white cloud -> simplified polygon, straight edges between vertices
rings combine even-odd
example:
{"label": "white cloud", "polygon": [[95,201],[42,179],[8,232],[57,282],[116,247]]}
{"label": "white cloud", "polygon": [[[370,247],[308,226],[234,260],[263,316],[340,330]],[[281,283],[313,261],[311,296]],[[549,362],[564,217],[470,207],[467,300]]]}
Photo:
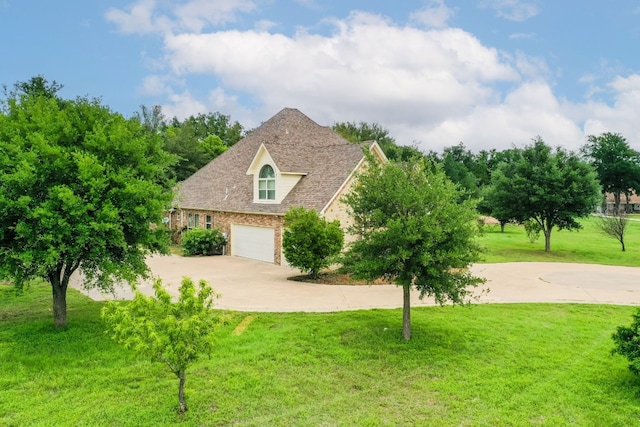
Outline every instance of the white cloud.
{"label": "white cloud", "polygon": [[138,90],[139,95],[144,96],[158,96],[167,94],[172,92],[171,91],[169,83],[169,79],[167,76],[155,75],[152,75],[145,77],[141,86]]}
{"label": "white cloud", "polygon": [[448,21],[454,14],[453,10],[449,8],[445,5],[444,0],[431,0],[426,7],[411,14],[410,18],[412,21],[431,28],[443,28],[447,26]]}
{"label": "white cloud", "polygon": [[515,0],[483,0],[479,3],[481,7],[488,8],[495,10],[497,16],[515,22],[521,22],[536,16],[539,12],[537,5],[537,1]]}
{"label": "white cloud", "polygon": [[180,28],[199,33],[208,24],[218,26],[237,21],[235,16],[239,13],[247,13],[253,11],[256,7],[255,3],[251,0],[191,0],[174,8],[174,12],[180,23]]}
{"label": "white cloud", "polygon": [[191,0],[180,2],[169,2],[170,7],[161,8],[155,0],[140,0],[127,6],[124,10],[113,8],[109,9],[105,15],[106,19],[116,25],[119,31],[126,34],[137,33],[166,33],[188,31],[199,33],[207,26],[222,26],[236,21],[238,13],[247,13],[255,10],[257,4],[252,0]]}
{"label": "white cloud", "polygon": [[279,25],[275,22],[268,20],[258,20],[254,25],[254,29],[259,32],[267,32],[272,29],[278,26]]}
{"label": "white cloud", "polygon": [[442,146],[449,146],[461,142],[474,151],[493,148],[501,149],[528,144],[538,134],[551,146],[561,145],[570,148],[577,148],[583,137],[581,129],[563,113],[563,106],[558,101],[547,84],[539,82],[537,83],[525,83],[512,90],[501,102],[480,105],[471,113],[459,118],[446,119],[433,128],[425,128],[422,134],[422,148],[439,150]]}
{"label": "white cloud", "polygon": [[188,90],[178,94],[171,93],[168,97],[169,103],[162,105],[162,110],[165,117],[169,118],[176,117],[181,120],[190,116],[194,116],[201,113],[206,114],[209,110],[206,105],[192,96]]}
{"label": "white cloud", "polygon": [[248,93],[261,101],[266,109],[272,110],[276,107],[311,105],[310,115],[315,111],[332,120],[346,120],[354,114],[397,121],[435,123],[444,118],[463,114],[478,104],[496,96],[490,84],[497,81],[517,81],[520,77],[513,67],[502,61],[497,51],[483,46],[475,37],[461,30],[451,29],[426,31],[409,27],[401,28],[376,15],[355,12],[346,20],[336,22],[336,32],[328,37],[300,32],[293,37],[254,31],[229,31],[206,34],[182,34],[166,37],[167,60],[177,75],[194,73],[216,75],[227,88]]}
{"label": "white cloud", "polygon": [[137,33],[149,33],[169,29],[164,25],[169,23],[163,16],[159,18],[152,16],[156,7],[156,0],[139,0],[139,1],[126,7],[126,10],[112,8],[107,11],[105,15],[107,20],[117,25],[119,31],[126,34]]}
{"label": "white cloud", "polygon": [[579,104],[574,107],[575,116],[584,121],[584,135],[597,134],[604,132],[618,132],[625,136],[635,150],[640,150],[640,127],[638,126],[637,113],[640,109],[640,74],[634,74],[626,77],[618,76],[606,85],[604,90],[608,90],[614,99],[611,103],[590,101],[584,104]]}
{"label": "white cloud", "polygon": [[[584,144],[586,135],[609,131],[622,133],[631,141],[640,141],[640,135],[635,114],[640,108],[640,75],[618,76],[598,88],[596,76],[584,75],[580,82],[589,85],[589,93],[602,92],[611,102],[589,100],[582,103],[571,103],[556,96],[553,91],[554,78],[544,59],[519,52],[506,53],[482,44],[475,36],[461,29],[434,27],[438,20],[428,27],[397,24],[382,16],[359,12],[342,19],[332,19],[333,32],[327,35],[301,30],[292,35],[270,32],[274,23],[258,21],[250,31],[232,30],[200,33],[201,28],[214,22],[213,18],[192,23],[172,24],[174,31],[165,32],[163,67],[158,67],[143,82],[140,92],[154,96],[164,96],[167,100],[163,107],[166,117],[183,117],[215,110],[228,114],[248,128],[257,126],[284,107],[298,108],[320,124],[329,125],[337,121],[357,121],[376,122],[387,128],[400,144],[420,143],[420,148],[437,150],[462,142],[472,150],[522,146],[539,134],[549,145],[561,145],[575,150]],[[151,28],[163,15],[155,11],[152,0],[137,2],[141,9],[129,13],[142,21],[141,28]],[[197,90],[186,83],[192,75],[211,76],[215,86]],[[496,7],[517,4],[503,1],[491,3]],[[432,8],[445,4],[437,1],[431,3]]]}
{"label": "white cloud", "polygon": [[513,59],[514,66],[522,75],[531,80],[546,79],[552,74],[544,58],[528,55],[521,51],[517,51]]}

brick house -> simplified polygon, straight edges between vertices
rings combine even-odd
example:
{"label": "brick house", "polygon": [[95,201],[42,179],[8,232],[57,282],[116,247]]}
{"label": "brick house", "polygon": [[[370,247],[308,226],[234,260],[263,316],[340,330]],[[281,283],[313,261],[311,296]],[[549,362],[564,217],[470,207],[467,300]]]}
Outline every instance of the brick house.
{"label": "brick house", "polygon": [[320,126],[296,109],[285,108],[179,185],[175,202],[169,217],[169,226],[175,230],[219,227],[227,236],[226,254],[240,256],[278,264],[285,262],[282,250],[283,216],[291,207],[298,206],[316,210],[328,220],[338,219],[345,230],[350,224],[350,218],[340,198],[349,190],[355,172],[365,166],[363,147],[368,149],[382,162],[386,157],[376,142],[357,144],[347,141],[328,127]]}
{"label": "brick house", "polygon": [[[624,193],[620,195],[619,213],[640,213],[640,196],[636,194],[631,194],[628,196]],[[615,198],[613,193],[606,193],[605,200],[605,213],[615,213]]]}

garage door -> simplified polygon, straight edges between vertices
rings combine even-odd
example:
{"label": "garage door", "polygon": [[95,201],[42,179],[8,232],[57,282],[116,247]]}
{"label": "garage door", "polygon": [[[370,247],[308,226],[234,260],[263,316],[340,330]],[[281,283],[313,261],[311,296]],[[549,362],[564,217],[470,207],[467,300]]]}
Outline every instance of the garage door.
{"label": "garage door", "polygon": [[232,255],[274,263],[274,240],[275,232],[274,228],[242,225],[232,225],[231,233]]}

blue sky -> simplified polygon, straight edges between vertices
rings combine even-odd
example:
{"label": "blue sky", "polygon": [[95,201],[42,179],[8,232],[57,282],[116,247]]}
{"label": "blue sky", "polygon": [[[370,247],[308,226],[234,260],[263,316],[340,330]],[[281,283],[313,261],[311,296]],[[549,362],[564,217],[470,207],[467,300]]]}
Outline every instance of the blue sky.
{"label": "blue sky", "polygon": [[376,122],[389,129],[399,143],[437,151],[460,142],[473,150],[522,146],[539,134],[547,143],[577,150],[589,135],[607,131],[622,133],[634,148],[640,150],[640,6],[640,0],[607,2],[591,0],[436,0],[391,2],[387,0],[197,0],[165,1],[161,0],[71,1],[0,0],[0,36],[3,42],[0,84],[10,85],[39,74],[64,85],[62,97],[85,95],[101,98],[112,109],[130,117],[142,105],[161,105],[167,117],[219,111],[251,129],[286,107],[297,108],[322,125],[330,125],[337,121]]}

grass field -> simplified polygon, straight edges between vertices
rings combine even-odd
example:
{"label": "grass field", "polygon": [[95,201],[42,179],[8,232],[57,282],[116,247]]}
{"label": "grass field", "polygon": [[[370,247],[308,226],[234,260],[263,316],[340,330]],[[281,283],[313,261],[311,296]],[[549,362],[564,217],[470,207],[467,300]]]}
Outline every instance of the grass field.
{"label": "grass field", "polygon": [[[409,343],[401,340],[401,310],[375,310],[333,313],[229,313],[229,322],[216,332],[217,344],[213,357],[200,361],[188,372],[186,390],[190,411],[183,417],[177,415],[177,379],[163,366],[138,357],[109,340],[98,314],[103,305],[69,289],[69,327],[57,331],[52,325],[50,286],[34,285],[18,296],[12,287],[0,284],[0,425],[5,426],[273,426],[423,426],[527,426],[531,425],[640,426],[640,379],[629,372],[623,357],[610,355],[613,343],[610,337],[616,326],[630,323],[634,307],[566,304],[516,304],[413,308],[413,337]],[[532,245],[521,227],[509,225],[502,234],[497,226],[487,226],[481,239],[487,250],[483,262],[544,261],[640,266],[640,222],[630,221],[627,236],[627,252],[621,252],[619,242],[599,232],[595,218],[588,218],[581,231],[552,231],[552,253],[545,253],[543,236]],[[240,335],[232,333],[241,321],[249,325]]]}
{"label": "grass field", "polygon": [[[629,324],[634,307],[561,304],[478,305],[470,307],[436,307],[413,309],[413,338],[409,343],[401,340],[401,310],[375,310],[321,314],[231,313],[230,322],[217,331],[217,348],[211,359],[200,360],[188,373],[186,389],[190,410],[183,419],[177,415],[177,380],[162,365],[149,362],[114,344],[104,335],[99,313],[101,305],[70,289],[68,329],[54,330],[50,310],[50,291],[47,285],[35,285],[18,297],[10,286],[0,286],[0,426],[206,426],[229,425],[252,426],[518,426],[541,425],[621,426],[640,425],[640,380],[628,371],[624,358],[611,355],[611,334],[617,325]],[[237,336],[231,332],[246,316],[255,316],[244,332]]]}
{"label": "grass field", "polygon": [[640,221],[629,221],[625,239],[626,251],[622,253],[620,243],[613,238],[605,235],[600,231],[597,225],[599,218],[590,217],[580,221],[584,228],[577,231],[558,230],[554,229],[551,235],[551,253],[544,252],[544,235],[540,233],[540,238],[534,243],[530,243],[522,226],[512,225],[507,225],[503,234],[498,225],[486,225],[480,242],[487,248],[483,261],[491,263],[533,261],[587,263],[628,266],[640,266]]}

